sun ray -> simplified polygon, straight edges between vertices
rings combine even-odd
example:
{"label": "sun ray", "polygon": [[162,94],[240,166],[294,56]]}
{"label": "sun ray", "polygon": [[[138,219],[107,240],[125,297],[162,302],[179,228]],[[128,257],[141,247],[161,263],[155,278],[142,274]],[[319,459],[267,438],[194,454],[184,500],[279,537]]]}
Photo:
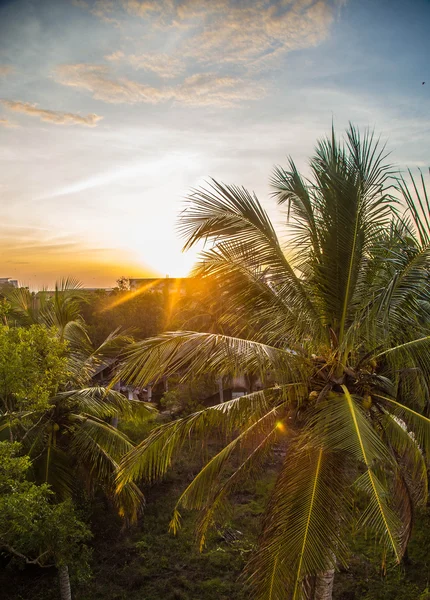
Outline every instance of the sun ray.
{"label": "sun ray", "polygon": [[147,284],[140,286],[137,290],[128,292],[118,298],[115,298],[112,302],[100,309],[100,313],[108,311],[122,304],[127,302],[144,293],[155,287],[160,283],[161,279],[152,280]]}

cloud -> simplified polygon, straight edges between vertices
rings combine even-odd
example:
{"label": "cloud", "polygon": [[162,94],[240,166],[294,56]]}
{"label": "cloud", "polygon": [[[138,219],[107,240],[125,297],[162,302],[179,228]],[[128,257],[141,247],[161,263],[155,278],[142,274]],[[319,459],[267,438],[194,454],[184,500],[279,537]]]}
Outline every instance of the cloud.
{"label": "cloud", "polygon": [[[346,0],[213,0],[206,2],[199,0],[184,0],[180,2],[169,0],[98,0],[89,6],[89,11],[105,20],[114,17],[126,23],[130,16],[140,18],[152,27],[173,30],[188,30],[189,34],[178,44],[181,56],[195,61],[213,64],[232,63],[236,64],[258,61],[260,68],[269,68],[271,55],[278,57],[290,51],[315,46],[327,38],[338,9]],[[144,64],[143,68],[147,68],[148,60],[144,54]],[[150,63],[156,64],[154,57]],[[176,57],[169,57],[173,62]]]}
{"label": "cloud", "polygon": [[39,107],[35,104],[17,101],[1,100],[1,103],[10,110],[32,116],[39,117],[41,121],[49,122],[59,125],[82,125],[90,127],[95,127],[98,121],[102,119],[103,117],[96,114],[90,114],[83,116],[76,114],[37,108]]}
{"label": "cloud", "polygon": [[72,0],[73,5],[79,8],[88,10],[90,13],[99,18],[103,21],[112,24],[117,27],[120,27],[120,22],[116,19],[109,16],[109,14],[113,13],[116,7],[114,0],[97,0],[94,2],[88,2],[85,0]]}
{"label": "cloud", "polygon": [[108,68],[100,65],[80,64],[62,65],[56,69],[56,80],[60,83],[64,85],[89,91],[95,99],[101,100],[108,103],[117,104],[123,103],[132,104],[140,102],[157,103],[165,100],[169,97],[165,91],[130,80],[124,77],[114,79],[110,77]]}
{"label": "cloud", "polygon": [[0,76],[6,76],[8,75],[14,71],[14,69],[12,66],[8,65],[0,65]]}
{"label": "cloud", "polygon": [[264,88],[259,84],[232,77],[222,77],[212,73],[201,73],[192,75],[176,86],[154,87],[131,80],[125,77],[113,78],[110,74],[109,68],[101,65],[77,64],[59,66],[56,71],[56,80],[64,85],[89,91],[95,99],[114,104],[126,104],[147,103],[156,104],[168,101],[175,101],[182,104],[197,106],[213,106],[228,107],[235,106],[246,100],[255,100],[261,98],[266,94]]}
{"label": "cloud", "polygon": [[152,72],[162,78],[173,78],[177,77],[183,73],[185,69],[185,63],[180,59],[163,53],[159,54],[154,53],[142,54],[133,54],[126,56],[121,50],[104,57],[109,61],[114,62],[123,61],[130,65],[137,70],[143,70]]}
{"label": "cloud", "polygon": [[195,57],[206,64],[219,63],[230,63],[248,66],[258,63],[261,69],[276,66],[276,62],[270,64],[272,55],[278,60],[280,56],[294,50],[315,46],[327,38],[334,16],[334,3],[318,0],[293,0],[289,2],[256,2],[240,4],[229,2],[216,2],[212,5],[209,14],[203,13],[199,16],[204,26],[184,43],[184,57]]}
{"label": "cloud", "polygon": [[0,118],[0,127],[13,127],[14,125],[11,121],[6,118]]}
{"label": "cloud", "polygon": [[165,37],[160,53],[144,54],[130,53],[128,57],[121,51],[111,54],[108,60],[125,60],[137,69],[141,68],[166,78],[176,76],[178,67],[185,62],[216,66],[218,71],[224,65],[232,65],[236,68],[242,68],[245,72],[264,71],[279,67],[281,57],[289,52],[318,45],[327,38],[340,6],[347,0],[213,0],[205,2],[201,0],[183,0],[179,2],[172,0],[98,0],[91,2],[74,1],[84,6],[94,15],[105,21],[111,21],[126,30],[132,17],[134,26],[140,21],[147,30],[161,29],[172,35],[174,52],[170,55],[165,54]]}
{"label": "cloud", "polygon": [[107,55],[104,57],[106,60],[114,62],[119,61],[124,58],[125,55],[123,51],[116,51],[109,55]]}
{"label": "cloud", "polygon": [[246,100],[257,100],[263,98],[266,94],[266,90],[262,85],[232,77],[217,77],[212,73],[199,73],[186,78],[183,83],[174,89],[174,99],[181,103],[193,106],[204,106],[217,105],[223,107],[232,107],[241,104]]}

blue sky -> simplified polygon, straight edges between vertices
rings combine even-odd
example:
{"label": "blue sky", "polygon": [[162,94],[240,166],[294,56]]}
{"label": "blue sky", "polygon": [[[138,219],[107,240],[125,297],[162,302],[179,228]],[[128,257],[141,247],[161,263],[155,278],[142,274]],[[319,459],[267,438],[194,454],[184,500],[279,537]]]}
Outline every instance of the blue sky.
{"label": "blue sky", "polygon": [[174,228],[186,192],[210,176],[255,190],[275,220],[281,219],[269,197],[269,179],[272,166],[291,155],[305,172],[316,139],[329,132],[332,120],[340,133],[350,120],[360,127],[374,127],[392,152],[391,160],[402,167],[425,168],[430,164],[430,76],[428,64],[430,53],[430,2],[415,0],[288,0],[284,1],[196,0],[87,0],[0,1],[0,157],[1,163],[0,248],[3,259],[1,276],[15,277],[32,286],[52,285],[54,279],[73,274],[87,285],[111,285],[119,275],[185,275],[195,257],[180,254],[181,243]]}

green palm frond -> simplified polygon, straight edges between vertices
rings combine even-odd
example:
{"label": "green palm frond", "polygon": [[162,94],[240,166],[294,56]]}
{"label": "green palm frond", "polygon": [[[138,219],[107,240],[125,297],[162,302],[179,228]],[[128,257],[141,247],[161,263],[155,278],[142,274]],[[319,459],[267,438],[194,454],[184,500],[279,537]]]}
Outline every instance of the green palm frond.
{"label": "green palm frond", "polygon": [[[275,167],[271,180],[271,184],[274,189],[273,194],[277,200],[279,205],[287,204],[287,220],[295,231],[293,242],[295,248],[303,250],[308,258],[311,250],[312,256],[315,260],[319,260],[321,251],[320,246],[319,234],[314,212],[316,207],[314,194],[311,184],[305,180],[299,173],[293,160],[289,158],[289,167],[288,171],[279,166]],[[293,223],[291,223],[291,218],[293,214]]]}
{"label": "green palm frond", "polygon": [[271,345],[294,344],[311,329],[326,340],[326,332],[321,330],[320,323],[305,311],[295,309],[295,305],[289,301],[289,285],[281,282],[277,284],[272,280],[270,268],[265,268],[255,260],[255,252],[251,248],[236,244],[219,243],[216,247],[201,253],[199,262],[192,273],[194,276],[208,278],[220,291],[225,300],[219,322],[236,335],[248,336],[252,331],[253,338]]}
{"label": "green palm frond", "polygon": [[26,326],[38,323],[38,305],[36,295],[27,288],[7,288],[2,292],[10,304],[11,306],[11,317],[16,320],[18,324]]}
{"label": "green palm frond", "polygon": [[398,470],[392,492],[393,508],[400,520],[400,545],[402,556],[405,551],[410,538],[416,509],[425,505],[428,497],[428,486],[427,465],[423,454],[414,436],[408,431],[405,423],[392,415],[386,414],[383,419],[383,428],[393,452],[395,453]]}
{"label": "green palm frond", "polygon": [[[394,553],[396,559],[399,563],[402,556],[400,540],[400,531],[401,522],[393,510],[389,505],[388,500],[389,496],[387,488],[377,475],[376,468],[377,463],[389,457],[387,449],[382,443],[378,443],[375,433],[366,420],[351,396],[347,387],[343,385],[342,387],[353,424],[356,436],[356,443],[359,447],[358,455],[366,466],[366,470],[359,478],[355,484],[369,496],[369,503],[361,519],[362,523],[366,526],[380,534],[385,543]],[[353,443],[355,438],[350,437]]]}
{"label": "green palm frond", "polygon": [[92,471],[97,471],[97,475],[101,480],[111,476],[112,472],[110,466],[112,461],[119,462],[122,456],[132,449],[133,445],[126,435],[104,421],[94,416],[82,414],[70,415],[70,421],[79,425],[74,434],[70,447],[70,451],[89,465]]}
{"label": "green palm frond", "polygon": [[396,418],[400,419],[412,433],[417,443],[424,453],[427,461],[429,460],[430,454],[430,419],[426,416],[401,403],[397,402],[395,399],[385,395],[375,393],[375,397],[383,401]]}
{"label": "green palm frond", "polygon": [[406,423],[398,417],[392,414],[386,413],[382,419],[382,424],[384,432],[395,455],[397,463],[402,473],[411,495],[415,506],[420,506],[425,505],[428,497],[428,483],[426,459],[422,450],[414,434],[408,430]]}
{"label": "green palm frond", "polygon": [[[126,519],[127,522],[132,524],[136,522],[139,516],[143,510],[145,505],[145,498],[143,493],[135,483],[129,481],[119,492],[115,490],[115,485],[111,486],[109,490],[109,496],[116,508],[120,516]],[[115,468],[119,468],[117,464]]]}
{"label": "green palm frond", "polygon": [[[278,422],[261,440],[244,459],[228,478],[228,479],[213,489],[198,521],[197,532],[201,551],[205,545],[208,529],[215,525],[215,519],[220,517],[227,508],[228,495],[238,488],[243,481],[249,480],[250,476],[256,476],[263,468],[271,452],[279,439],[281,429],[282,434],[284,431],[282,422]],[[175,509],[170,526],[171,531],[176,532],[180,524],[180,514],[178,508],[179,502]]]}
{"label": "green palm frond", "polygon": [[353,318],[350,307],[358,302],[354,294],[367,251],[387,225],[392,214],[392,198],[387,192],[389,171],[390,167],[384,163],[384,149],[378,151],[378,144],[374,142],[373,135],[367,134],[361,138],[356,130],[351,126],[347,133],[347,148],[339,146],[333,134],[331,139],[319,144],[315,159],[310,163],[316,183],[319,218],[318,227],[321,244],[321,263],[316,265],[315,279],[317,284],[317,294],[323,294],[321,298],[329,321],[342,339],[344,331]]}
{"label": "green palm frond", "polygon": [[312,447],[303,436],[294,441],[294,448],[288,452],[285,462],[271,497],[264,521],[262,537],[257,551],[247,566],[248,577],[255,600],[283,600],[287,596],[295,600],[304,599],[302,584],[306,576],[333,568],[336,556],[340,562],[345,561],[345,546],[342,534],[348,506],[343,500],[348,494],[347,482],[339,469],[339,458],[320,447]]}
{"label": "green palm frond", "polygon": [[268,372],[273,372],[275,377],[279,376],[279,383],[284,383],[285,379],[294,380],[303,364],[303,359],[298,360],[295,353],[255,341],[218,334],[180,331],[178,332],[168,332],[154,338],[150,338],[135,344],[126,354],[126,361],[119,374],[122,379],[132,381],[137,385],[143,385],[149,382],[160,380],[162,376],[168,376],[179,373],[185,378],[189,375],[195,376],[202,373],[214,373],[220,375],[229,375],[246,372],[258,374],[263,380]]}
{"label": "green palm frond", "polygon": [[160,426],[152,431],[148,437],[123,458],[120,467],[117,480],[119,489],[128,481],[143,479],[150,482],[161,478],[170,466],[173,459],[186,442],[205,438],[209,432],[216,432],[223,437],[232,435],[236,430],[249,426],[264,416],[272,407],[289,400],[294,404],[303,392],[303,384],[291,384],[253,393],[213,406],[209,407],[183,418]]}
{"label": "green palm frond", "polygon": [[417,339],[410,340],[387,349],[382,352],[375,354],[374,358],[377,359],[383,356],[396,353],[400,355],[403,352],[418,352],[427,351],[430,343],[430,335],[426,335]]}
{"label": "green palm frond", "polygon": [[395,374],[394,380],[398,379],[398,374],[405,368],[415,368],[423,375],[427,383],[430,379],[430,335],[424,335],[424,336],[401,343],[390,347],[380,352],[374,354],[374,359],[378,361],[386,361],[390,367],[392,373]]}
{"label": "green palm frond", "polygon": [[144,421],[151,417],[154,413],[154,409],[150,404],[132,400],[128,400],[123,394],[115,390],[101,387],[91,387],[66,392],[62,392],[52,399],[52,403],[61,405],[66,402],[75,410],[102,419],[118,416],[123,419],[138,422]]}
{"label": "green palm frond", "polygon": [[403,329],[407,325],[412,326],[419,324],[422,319],[420,297],[428,297],[430,290],[429,270],[430,266],[430,245],[419,248],[409,245],[405,248],[397,249],[388,258],[394,271],[391,281],[385,283],[386,289],[390,291],[389,300],[381,305],[385,307],[386,316],[395,329]]}
{"label": "green palm frond", "polygon": [[[180,525],[180,519],[179,508],[192,509],[201,509],[211,504],[212,506],[211,514],[214,515],[214,507],[211,499],[214,489],[216,490],[218,509],[220,503],[219,489],[220,485],[225,493],[227,489],[221,479],[228,462],[236,451],[241,451],[248,455],[246,459],[235,473],[236,480],[245,463],[249,465],[250,458],[255,456],[255,449],[259,447],[263,440],[268,441],[270,437],[272,445],[276,441],[273,434],[278,431],[277,422],[282,410],[282,404],[270,410],[259,419],[244,429],[206,464],[181,495],[174,509],[174,516],[171,522],[171,528],[175,534]],[[204,544],[204,538],[205,530],[200,529],[201,545]],[[231,491],[233,480],[229,476],[229,487]]]}
{"label": "green palm frond", "polygon": [[49,484],[59,500],[64,500],[71,497],[77,490],[77,484],[70,457],[63,449],[56,445],[50,440],[41,454],[38,454],[32,464],[34,473],[39,481],[43,481]]}
{"label": "green palm frond", "polygon": [[[397,189],[401,194],[406,203],[408,212],[414,224],[417,231],[420,243],[422,247],[430,245],[430,203],[423,174],[420,171],[419,183],[417,183],[410,170],[408,170],[409,177],[413,192],[411,192],[407,182],[404,177],[397,178]],[[421,190],[418,188],[421,184]]]}
{"label": "green palm frond", "polygon": [[44,324],[48,327],[55,327],[58,331],[61,338],[65,337],[65,329],[70,322],[82,322],[81,314],[81,304],[85,301],[85,297],[81,291],[81,284],[76,280],[71,278],[67,278],[56,283],[54,293],[52,296],[45,293],[40,293],[40,299],[39,322]]}
{"label": "green palm frond", "polygon": [[194,190],[183,213],[179,228],[186,240],[184,249],[190,248],[199,240],[238,244],[254,253],[254,261],[264,267],[270,267],[271,278],[274,282],[283,283],[288,291],[290,302],[316,318],[317,314],[310,298],[296,274],[293,267],[287,259],[268,216],[255,195],[240,187],[225,185],[212,180],[207,189],[202,188]]}
{"label": "green palm frond", "polygon": [[134,447],[125,434],[101,420],[93,416],[81,414],[75,414],[70,420],[78,425],[75,431],[69,449],[81,466],[85,468],[87,475],[87,482],[91,485],[100,484],[115,503],[121,515],[132,521],[136,519],[144,504],[144,496],[137,486],[132,482],[126,483],[119,491],[115,489],[115,477],[120,459]]}

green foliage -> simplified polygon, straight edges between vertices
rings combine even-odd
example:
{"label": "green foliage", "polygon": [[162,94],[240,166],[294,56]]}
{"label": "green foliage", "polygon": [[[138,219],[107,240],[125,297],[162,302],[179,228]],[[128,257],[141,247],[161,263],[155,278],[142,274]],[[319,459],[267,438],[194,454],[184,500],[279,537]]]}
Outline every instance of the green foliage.
{"label": "green foliage", "polygon": [[0,399],[3,412],[40,410],[46,408],[50,397],[56,393],[67,380],[68,376],[67,365],[67,346],[65,342],[58,339],[55,330],[38,325],[33,325],[28,328],[11,328],[0,324]]}
{"label": "green foliage", "polygon": [[165,320],[165,300],[161,292],[151,291],[140,293],[131,292],[126,289],[120,288],[109,294],[102,290],[86,295],[87,302],[82,308],[82,315],[87,324],[90,336],[94,343],[99,344],[108,336],[111,331],[118,328],[132,332],[135,338],[140,339],[156,334],[163,329]]}
{"label": "green foliage", "polygon": [[[168,524],[175,501],[201,465],[195,456],[186,453],[176,464],[163,481],[145,490],[147,501],[144,517],[131,529],[124,531],[122,522],[99,497],[92,502],[93,558],[93,577],[81,583],[76,589],[76,596],[81,600],[140,600],[145,597],[154,600],[232,600],[240,600],[250,597],[238,576],[256,544],[268,498],[275,482],[277,466],[282,463],[282,455],[273,461],[258,480],[247,479],[233,495],[230,513],[209,536],[206,549],[201,554],[195,542],[194,532],[196,524],[192,514],[184,514],[183,526],[176,538],[168,533]],[[426,588],[429,570],[430,542],[430,529],[428,515],[418,513],[407,557],[401,566],[383,572],[377,544],[360,532],[348,533],[353,551],[349,559],[349,568],[340,572],[335,579],[334,600],[418,600]],[[53,574],[50,570],[19,573],[11,569],[0,571],[0,583],[4,600],[57,600],[58,596]],[[218,444],[210,441],[210,455],[217,451]]]}
{"label": "green foliage", "polygon": [[92,378],[99,368],[119,355],[131,339],[116,332],[111,333],[94,349],[80,311],[86,298],[75,281],[65,280],[55,286],[54,293],[44,292],[34,295],[25,288],[7,290],[7,297],[11,307],[9,322],[13,321],[19,326],[12,327],[0,326],[0,398],[3,404],[0,414],[0,428],[12,438],[19,440],[34,461],[33,472],[36,481],[49,483],[59,500],[72,497],[82,484],[92,493],[99,485],[115,503],[121,515],[131,520],[135,520],[143,504],[143,495],[132,482],[120,495],[114,493],[114,476],[120,459],[124,453],[132,448],[132,444],[125,434],[109,423],[117,418],[138,422],[150,417],[150,406],[128,400],[116,390],[92,386]]}
{"label": "green foliage", "polygon": [[43,567],[54,565],[58,567],[64,564],[75,570],[75,574],[81,579],[89,575],[89,550],[84,544],[91,536],[87,527],[77,516],[70,501],[57,504],[51,503],[52,493],[47,484],[37,485],[26,479],[27,473],[31,465],[29,457],[19,455],[20,445],[16,443],[0,442],[0,551],[9,554],[16,562],[24,564],[33,564]]}
{"label": "green foliage", "polygon": [[164,393],[160,401],[161,407],[169,412],[171,416],[186,416],[197,410],[204,408],[204,400],[214,395],[218,392],[218,386],[213,377],[209,376],[203,376],[199,378],[195,378],[184,383],[181,383],[178,377],[173,377],[169,379],[169,391]]}

